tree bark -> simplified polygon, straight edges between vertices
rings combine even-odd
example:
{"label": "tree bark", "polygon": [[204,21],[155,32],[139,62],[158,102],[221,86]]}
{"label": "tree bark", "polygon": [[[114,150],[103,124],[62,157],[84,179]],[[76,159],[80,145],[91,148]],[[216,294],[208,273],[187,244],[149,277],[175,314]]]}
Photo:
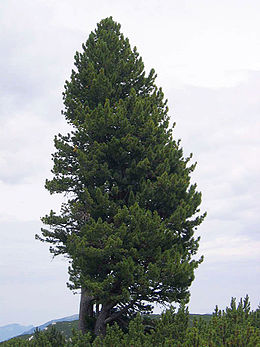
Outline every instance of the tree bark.
{"label": "tree bark", "polygon": [[82,288],[81,291],[81,296],[79,314],[79,330],[84,334],[86,333],[88,329],[87,318],[92,318],[93,316],[93,300],[94,300],[93,296],[90,296],[86,288]]}
{"label": "tree bark", "polygon": [[114,304],[104,304],[103,303],[102,308],[97,317],[94,332],[97,336],[104,336],[106,333],[106,325],[107,323],[105,322],[110,313],[110,310],[113,308]]}
{"label": "tree bark", "polygon": [[133,300],[119,311],[115,312],[111,314],[111,309],[117,304],[110,304],[102,305],[102,308],[100,312],[97,307],[97,319],[95,325],[94,333],[99,336],[99,335],[104,336],[106,333],[106,328],[107,324],[121,317],[123,313],[127,312],[134,304],[136,302]]}
{"label": "tree bark", "polygon": [[99,308],[99,304],[96,304],[96,316],[98,316],[100,311]]}

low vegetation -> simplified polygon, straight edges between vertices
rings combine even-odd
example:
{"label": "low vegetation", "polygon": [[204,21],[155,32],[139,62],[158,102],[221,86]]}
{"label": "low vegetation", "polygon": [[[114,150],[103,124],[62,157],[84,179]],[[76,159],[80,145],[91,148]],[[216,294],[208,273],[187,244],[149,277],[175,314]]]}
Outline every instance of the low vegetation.
{"label": "low vegetation", "polygon": [[232,298],[230,306],[224,310],[219,310],[217,306],[210,318],[209,315],[203,315],[198,318],[194,315],[189,315],[188,309],[182,304],[177,312],[172,308],[163,313],[158,317],[137,315],[134,319],[129,322],[127,329],[124,332],[116,322],[107,328],[106,336],[102,337],[96,337],[92,331],[84,335],[79,331],[74,328],[71,336],[68,328],[66,332],[60,330],[63,325],[61,323],[51,327],[45,331],[40,331],[36,330],[34,336],[15,338],[2,343],[0,347],[102,347],[108,346],[119,347],[151,347],[149,346],[167,347],[260,347],[260,307],[254,311],[250,310],[250,303],[247,295],[244,300],[241,299],[237,305],[236,300]]}

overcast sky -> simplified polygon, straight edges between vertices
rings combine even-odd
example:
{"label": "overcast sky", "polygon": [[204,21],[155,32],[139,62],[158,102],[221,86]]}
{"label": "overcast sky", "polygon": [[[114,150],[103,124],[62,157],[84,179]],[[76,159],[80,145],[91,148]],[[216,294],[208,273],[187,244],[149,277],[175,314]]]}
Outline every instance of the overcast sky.
{"label": "overcast sky", "polygon": [[147,71],[154,67],[158,75],[157,84],[162,87],[169,104],[171,119],[177,122],[175,137],[181,138],[184,151],[187,155],[192,152],[198,165],[192,177],[203,194],[202,210],[208,212],[207,218],[196,234],[201,235],[200,254],[204,254],[205,259],[196,273],[196,277],[191,289],[190,313],[211,313],[217,303],[221,309],[229,305],[232,296],[239,298],[249,294],[252,308],[256,309],[260,300],[260,239],[259,235],[260,221],[260,171],[260,102],[259,98],[260,82],[260,4],[259,0],[201,0],[191,1],[179,0],[151,1],[137,0],[126,1],[50,0],[0,0],[1,75],[0,87],[0,326],[10,323],[31,324],[38,325],[48,320],[78,313],[79,295],[73,295],[66,286],[67,277],[67,262],[63,259],[52,260],[47,245],[34,240],[34,235],[39,232],[41,226],[40,217],[48,213],[51,208],[58,210],[63,197],[50,196],[44,188],[44,180],[51,177],[51,154],[54,150],[52,137],[59,132],[66,133],[67,126],[61,114],[64,81],[70,77],[75,53],[101,19],[111,16],[122,25],[122,32],[138,50],[143,59]]}

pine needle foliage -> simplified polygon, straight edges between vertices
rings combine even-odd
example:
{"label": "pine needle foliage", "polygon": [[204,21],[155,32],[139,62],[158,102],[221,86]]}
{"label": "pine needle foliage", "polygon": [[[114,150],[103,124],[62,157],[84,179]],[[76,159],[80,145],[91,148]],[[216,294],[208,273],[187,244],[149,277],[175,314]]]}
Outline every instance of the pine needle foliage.
{"label": "pine needle foliage", "polygon": [[74,331],[72,336],[66,342],[59,332],[55,331],[55,329],[39,332],[29,342],[20,338],[16,338],[6,342],[0,343],[4,347],[46,347],[50,346],[69,347],[127,347],[131,346],[138,347],[148,347],[152,346],[165,347],[189,347],[193,346],[200,347],[260,347],[260,334],[259,313],[259,308],[255,311],[251,311],[248,295],[242,301],[242,298],[236,306],[236,300],[232,298],[230,307],[225,310],[216,309],[210,320],[195,319],[190,327],[188,323],[189,314],[188,309],[182,304],[177,312],[173,307],[161,314],[161,316],[156,318],[150,317],[150,322],[151,328],[147,331],[145,322],[147,317],[144,317],[138,314],[130,323],[127,332],[123,332],[116,323],[108,327],[106,336],[93,338],[90,333],[83,334],[79,331]]}
{"label": "pine needle foliage", "polygon": [[[60,213],[52,211],[41,220],[47,226],[37,238],[51,244],[50,252],[55,256],[62,254],[70,259],[69,275],[70,279],[69,287],[74,290],[86,288],[94,303],[100,304],[108,311],[104,315],[106,324],[121,314],[149,309],[154,302],[163,304],[188,300],[190,286],[194,278],[194,271],[203,259],[194,260],[199,244],[199,238],[194,238],[194,231],[206,215],[198,215],[202,196],[196,189],[196,184],[191,184],[190,175],[195,168],[195,164],[189,164],[191,157],[185,158],[179,141],[174,140],[172,130],[169,126],[168,106],[162,90],[155,85],[156,76],[153,69],[146,75],[143,62],[135,47],[131,48],[129,41],[120,31],[120,25],[110,17],[101,21],[82,47],[83,51],[75,54],[75,68],[65,85],[63,114],[73,130],[66,135],[58,134],[54,140],[56,150],[53,156],[53,178],[46,181],[46,188],[51,194],[62,193],[66,197]],[[116,307],[117,313],[111,313]]]}

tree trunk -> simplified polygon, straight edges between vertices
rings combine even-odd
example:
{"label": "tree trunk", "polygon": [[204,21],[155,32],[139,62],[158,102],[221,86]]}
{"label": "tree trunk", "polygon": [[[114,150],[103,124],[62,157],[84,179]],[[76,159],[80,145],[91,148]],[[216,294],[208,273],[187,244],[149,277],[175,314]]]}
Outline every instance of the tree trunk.
{"label": "tree trunk", "polygon": [[94,300],[93,296],[90,296],[85,288],[82,288],[81,291],[80,309],[79,312],[79,330],[84,334],[87,332],[88,328],[87,319],[93,317],[93,300]]}
{"label": "tree trunk", "polygon": [[96,316],[98,316],[100,311],[99,308],[99,304],[96,304]]}
{"label": "tree trunk", "polygon": [[101,306],[103,307],[102,308],[97,317],[96,323],[95,326],[94,333],[98,336],[102,335],[103,337],[106,333],[106,323],[105,321],[108,316],[109,316],[110,312],[110,311],[114,305],[112,304],[105,304]]}

